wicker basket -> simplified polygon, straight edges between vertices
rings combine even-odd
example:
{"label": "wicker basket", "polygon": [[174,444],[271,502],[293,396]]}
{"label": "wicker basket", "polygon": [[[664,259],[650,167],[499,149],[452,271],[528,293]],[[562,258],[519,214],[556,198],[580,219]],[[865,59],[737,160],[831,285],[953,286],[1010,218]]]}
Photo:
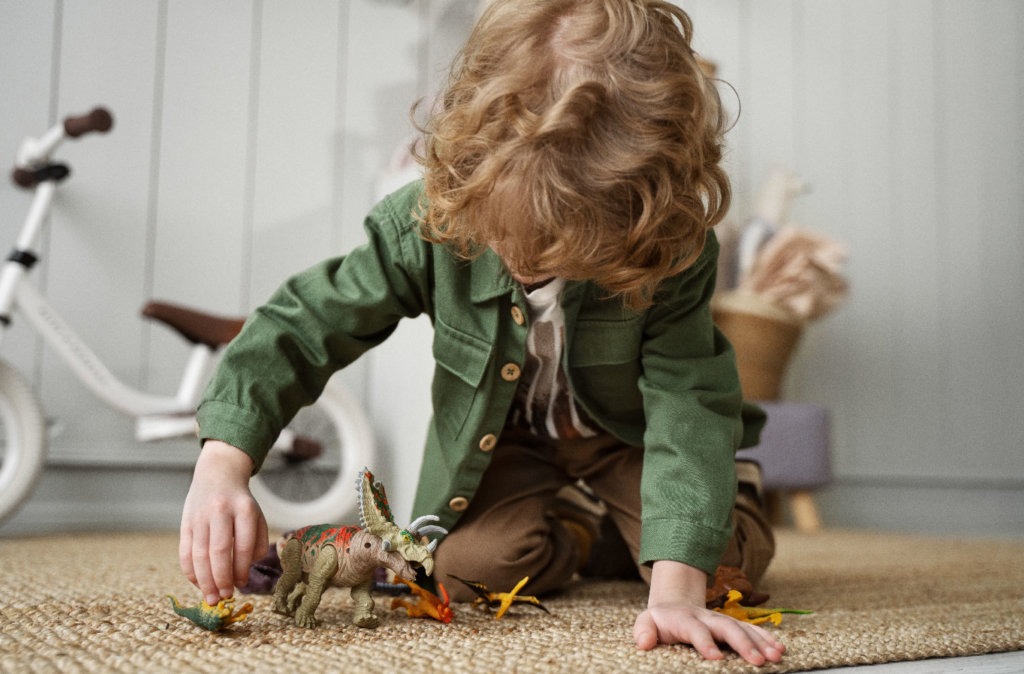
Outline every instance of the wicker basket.
{"label": "wicker basket", "polygon": [[742,391],[745,398],[751,400],[779,400],[788,364],[802,334],[803,325],[801,321],[787,312],[757,296],[739,291],[732,291],[717,294],[712,302],[712,311],[715,322],[730,341],[735,349]]}

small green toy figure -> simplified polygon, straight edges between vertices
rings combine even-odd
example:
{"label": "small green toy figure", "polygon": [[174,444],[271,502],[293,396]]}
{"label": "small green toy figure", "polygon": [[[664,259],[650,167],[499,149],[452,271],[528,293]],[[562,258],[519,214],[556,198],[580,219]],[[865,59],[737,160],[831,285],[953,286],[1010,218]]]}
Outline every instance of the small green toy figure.
{"label": "small green toy figure", "polygon": [[328,586],[348,587],[354,604],[353,625],[365,628],[376,628],[380,619],[373,613],[374,603],[371,593],[374,571],[381,566],[390,570],[400,577],[413,578],[420,567],[429,576],[433,571],[433,553],[439,541],[425,542],[427,534],[447,534],[442,527],[425,523],[439,520],[436,516],[420,516],[404,530],[395,524],[383,486],[368,469],[363,469],[357,482],[361,526],[314,525],[286,534],[277,545],[282,572],[274,591],[274,611],[294,617],[295,625],[310,628],[316,627],[315,613],[323,593]]}
{"label": "small green toy figure", "polygon": [[215,606],[211,606],[203,600],[199,605],[187,607],[180,604],[173,595],[166,595],[170,599],[173,611],[186,618],[201,628],[211,631],[220,631],[229,625],[246,619],[253,611],[253,604],[247,603],[234,611],[235,601],[233,597],[221,600]]}

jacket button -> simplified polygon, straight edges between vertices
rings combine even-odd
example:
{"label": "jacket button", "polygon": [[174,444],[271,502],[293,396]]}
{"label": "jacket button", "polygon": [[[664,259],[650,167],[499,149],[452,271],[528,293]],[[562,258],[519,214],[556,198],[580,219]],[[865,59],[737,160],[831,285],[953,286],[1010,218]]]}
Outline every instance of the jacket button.
{"label": "jacket button", "polygon": [[469,505],[469,501],[467,498],[459,496],[451,499],[448,504],[450,509],[456,512],[462,512],[466,510]]}
{"label": "jacket button", "polygon": [[518,325],[522,326],[525,322],[525,317],[523,312],[518,305],[513,305],[511,308],[511,315],[514,322]]}
{"label": "jacket button", "polygon": [[516,381],[521,376],[521,369],[516,363],[508,363],[501,367],[501,375],[502,379],[508,382]]}
{"label": "jacket button", "polygon": [[496,447],[497,441],[497,436],[490,432],[482,437],[479,442],[479,449],[485,452],[490,452]]}

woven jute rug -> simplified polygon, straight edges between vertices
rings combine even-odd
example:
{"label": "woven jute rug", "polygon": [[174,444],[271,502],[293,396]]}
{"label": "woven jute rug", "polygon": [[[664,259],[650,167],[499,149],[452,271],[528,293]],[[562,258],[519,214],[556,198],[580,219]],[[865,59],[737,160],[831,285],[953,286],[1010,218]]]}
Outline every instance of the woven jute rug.
{"label": "woven jute rug", "polygon": [[382,626],[372,631],[350,626],[347,591],[328,591],[317,614],[323,625],[314,630],[299,628],[271,611],[268,596],[238,597],[255,602],[255,614],[219,633],[206,632],[173,613],[165,595],[171,592],[190,605],[200,598],[177,569],[175,534],[93,534],[0,540],[0,671],[5,672],[444,672],[587,672],[783,672],[849,665],[1024,650],[1024,541],[947,539],[832,531],[811,535],[782,531],[778,535],[778,555],[761,588],[771,594],[770,605],[814,610],[813,615],[787,615],[776,630],[789,649],[782,663],[755,669],[731,654],[721,662],[704,662],[686,646],[662,646],[650,652],[637,652],[630,637],[633,620],[644,604],[647,589],[638,582],[582,582],[544,601],[551,614],[519,606],[500,620],[470,604],[457,604],[452,624],[406,617],[403,610],[390,611],[390,597],[378,597]]}

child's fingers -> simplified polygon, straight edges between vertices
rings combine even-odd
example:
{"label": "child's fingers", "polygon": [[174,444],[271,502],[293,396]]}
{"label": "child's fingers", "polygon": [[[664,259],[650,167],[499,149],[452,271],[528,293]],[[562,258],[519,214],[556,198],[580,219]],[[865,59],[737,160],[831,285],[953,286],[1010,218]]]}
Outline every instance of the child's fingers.
{"label": "child's fingers", "polygon": [[659,622],[653,613],[646,611],[639,616],[634,626],[634,638],[637,645],[641,650],[652,650],[659,642],[667,644],[682,643],[690,644],[705,660],[720,660],[723,655],[716,642],[715,636],[709,626],[689,614],[677,622]]}
{"label": "child's fingers", "polygon": [[716,643],[710,631],[703,624],[695,623],[688,633],[684,640],[689,642],[705,660],[717,660],[722,659],[723,655]]}
{"label": "child's fingers", "polygon": [[179,555],[179,564],[183,573],[190,582],[197,585],[197,581],[194,569],[192,552],[193,540],[191,527],[183,522],[180,531],[178,555]]}
{"label": "child's fingers", "polygon": [[[226,514],[217,514],[210,523],[209,541],[207,543],[210,572],[212,576],[212,583],[219,596],[217,600],[233,596],[234,592],[234,581],[235,523],[234,518]],[[211,605],[215,602],[206,601]]]}
{"label": "child's fingers", "polygon": [[247,583],[250,566],[256,559],[263,556],[268,546],[267,528],[265,520],[254,503],[252,509],[239,514],[235,520],[235,543],[233,560],[234,564],[233,573],[235,586],[243,586]]}
{"label": "child's fingers", "polygon": [[758,649],[762,652],[769,661],[777,662],[785,651],[785,645],[781,642],[769,631],[757,625],[745,625],[742,626],[747,630]]}
{"label": "child's fingers", "polygon": [[657,627],[653,619],[648,612],[644,612],[636,620],[633,631],[635,644],[641,650],[650,650],[654,648],[658,645],[658,638]]}
{"label": "child's fingers", "polygon": [[186,553],[190,558],[192,573],[190,578],[199,589],[208,604],[215,604],[220,597],[211,567],[209,544],[210,536],[207,527],[200,527],[192,530],[190,546]]}
{"label": "child's fingers", "polygon": [[764,630],[756,626],[744,623],[722,615],[714,624],[713,630],[718,640],[727,644],[747,662],[759,666],[768,661],[777,662],[781,659],[783,650],[778,642]]}

